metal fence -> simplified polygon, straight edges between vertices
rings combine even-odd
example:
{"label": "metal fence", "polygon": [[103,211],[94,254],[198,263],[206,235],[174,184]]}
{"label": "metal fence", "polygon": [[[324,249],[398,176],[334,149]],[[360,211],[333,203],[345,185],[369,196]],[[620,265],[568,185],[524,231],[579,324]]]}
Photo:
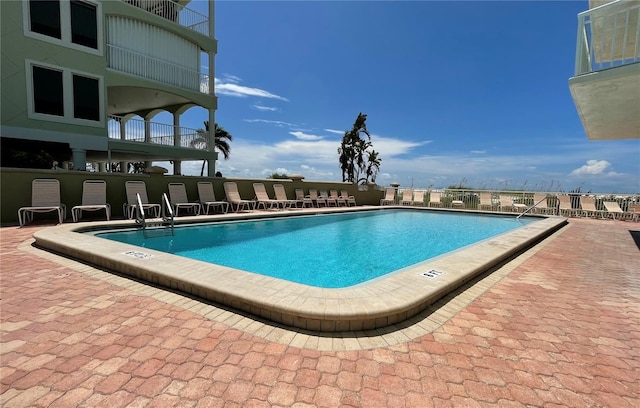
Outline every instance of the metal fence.
{"label": "metal fence", "polygon": [[143,143],[148,143],[180,147],[198,150],[208,150],[207,134],[196,129],[184,127],[178,127],[173,125],[136,119],[125,120],[121,117],[110,114],[108,124],[108,133],[110,138]]}
{"label": "metal fence", "polygon": [[181,5],[173,0],[123,0],[125,2],[159,16],[167,20],[171,21],[207,36],[209,35],[209,25],[207,16]]}
{"label": "metal fence", "polygon": [[[453,189],[416,189],[399,187],[395,196],[395,205],[411,205],[444,208],[454,208],[470,210],[505,212],[522,212],[535,205],[529,212],[537,214],[544,214],[559,215],[560,196],[568,197],[573,212],[569,215],[581,215],[585,210],[582,202],[594,201],[596,211],[607,212],[604,202],[616,202],[624,212],[633,212],[640,204],[640,195],[624,194],[615,194],[559,192],[475,190]],[[422,198],[415,201],[416,196]]]}

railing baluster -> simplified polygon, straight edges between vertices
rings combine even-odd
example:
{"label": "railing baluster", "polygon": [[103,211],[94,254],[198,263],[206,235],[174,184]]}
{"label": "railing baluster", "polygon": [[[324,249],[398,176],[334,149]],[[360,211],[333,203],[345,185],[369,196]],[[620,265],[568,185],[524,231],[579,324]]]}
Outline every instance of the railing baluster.
{"label": "railing baluster", "polygon": [[189,90],[202,93],[208,93],[208,89],[201,89],[199,78],[208,79],[208,75],[202,73],[185,67],[174,64],[149,56],[147,56],[117,47],[113,45],[108,45],[109,56],[116,56],[122,54],[127,60],[127,64],[117,64],[118,58],[107,58],[110,62],[108,67],[124,72]]}
{"label": "railing baluster", "polygon": [[[198,150],[207,150],[207,143],[191,144],[200,137],[206,135],[203,130],[183,127],[178,127],[176,132],[180,139],[178,144],[175,143],[174,130],[175,126],[170,124],[155,122],[149,122],[150,135],[150,139],[148,143],[173,146]],[[125,122],[124,140],[129,141],[145,143],[145,121],[138,119],[130,119]],[[108,126],[108,137],[115,139],[120,139],[121,135],[120,128],[123,118],[110,114]]]}
{"label": "railing baluster", "polygon": [[209,17],[171,0],[166,0],[160,4],[157,0],[151,1],[143,1],[123,0],[124,2],[153,14],[157,15],[167,20],[188,28],[209,37],[208,23]]}
{"label": "railing baluster", "polygon": [[[614,1],[586,11],[578,15],[578,36],[576,48],[576,57],[575,72],[576,76],[613,67],[625,65],[640,61],[640,4],[636,2]],[[630,29],[631,25],[635,25],[635,37],[631,34]],[[585,57],[591,60],[586,65],[584,61]]]}

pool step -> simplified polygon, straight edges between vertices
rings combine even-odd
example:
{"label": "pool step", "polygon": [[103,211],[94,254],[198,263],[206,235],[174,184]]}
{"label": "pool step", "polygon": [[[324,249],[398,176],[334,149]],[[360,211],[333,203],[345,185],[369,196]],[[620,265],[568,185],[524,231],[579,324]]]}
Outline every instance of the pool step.
{"label": "pool step", "polygon": [[173,223],[165,218],[151,218],[145,220],[145,225],[143,229],[143,232],[146,238],[173,235]]}

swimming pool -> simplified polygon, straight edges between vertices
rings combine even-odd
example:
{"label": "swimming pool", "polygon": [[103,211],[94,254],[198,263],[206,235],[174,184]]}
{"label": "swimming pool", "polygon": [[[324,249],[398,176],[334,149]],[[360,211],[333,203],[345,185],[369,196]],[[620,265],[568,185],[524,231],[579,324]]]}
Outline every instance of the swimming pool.
{"label": "swimming pool", "polygon": [[[287,326],[314,331],[331,332],[360,331],[391,326],[417,315],[444,296],[477,275],[485,272],[525,250],[568,223],[565,217],[547,216],[540,220],[457,250],[400,269],[396,271],[354,286],[339,288],[324,288],[301,284],[238,269],[191,259],[135,245],[98,238],[94,233],[136,228],[133,220],[100,221],[64,224],[36,231],[33,236],[36,246],[106,270],[157,286],[179,291],[194,297]],[[341,212],[364,213],[368,212],[399,211],[401,207],[359,207],[270,212],[253,212],[179,218],[175,221],[180,224],[200,224],[212,221],[247,221],[259,218],[270,219],[307,214],[325,214]],[[422,208],[415,211],[447,213],[453,211]]]}
{"label": "swimming pool", "polygon": [[340,288],[358,284],[531,223],[537,219],[519,219],[514,217],[434,212],[405,209],[396,211],[376,211],[291,217],[207,224],[175,228],[174,236],[162,236],[146,238],[141,230],[98,233],[100,237],[229,267],[323,288]]}

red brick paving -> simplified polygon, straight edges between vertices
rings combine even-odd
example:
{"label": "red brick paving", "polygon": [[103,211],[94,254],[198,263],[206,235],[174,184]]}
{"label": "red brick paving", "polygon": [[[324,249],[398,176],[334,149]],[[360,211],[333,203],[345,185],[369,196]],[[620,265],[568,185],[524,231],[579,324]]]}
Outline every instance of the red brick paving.
{"label": "red brick paving", "polygon": [[640,252],[628,230],[640,230],[640,223],[577,219],[505,277],[434,332],[400,345],[367,350],[323,352],[283,345],[229,327],[182,308],[134,292],[23,251],[18,248],[38,227],[1,229],[0,404],[4,407],[387,407],[640,407]]}

